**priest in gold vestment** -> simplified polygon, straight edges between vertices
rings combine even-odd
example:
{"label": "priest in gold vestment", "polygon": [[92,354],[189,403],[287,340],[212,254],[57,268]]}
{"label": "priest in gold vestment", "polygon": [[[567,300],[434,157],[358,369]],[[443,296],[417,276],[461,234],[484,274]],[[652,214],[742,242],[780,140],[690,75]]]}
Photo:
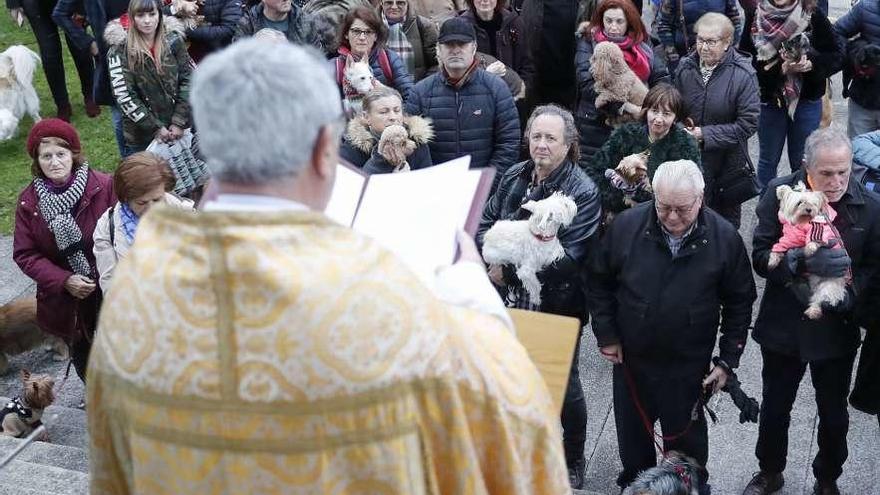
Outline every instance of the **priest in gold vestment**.
{"label": "priest in gold vestment", "polygon": [[[462,239],[462,259],[438,273],[437,290],[427,287],[388,251],[371,240],[323,216],[335,177],[341,108],[336,89],[322,62],[304,48],[246,40],[204,60],[196,71],[191,96],[193,112],[218,195],[199,213],[154,208],[139,225],[135,242],[105,300],[87,377],[92,494],[556,494],[569,492],[557,413],[543,381],[522,347],[469,239]],[[444,294],[440,287],[456,287],[455,294]]]}

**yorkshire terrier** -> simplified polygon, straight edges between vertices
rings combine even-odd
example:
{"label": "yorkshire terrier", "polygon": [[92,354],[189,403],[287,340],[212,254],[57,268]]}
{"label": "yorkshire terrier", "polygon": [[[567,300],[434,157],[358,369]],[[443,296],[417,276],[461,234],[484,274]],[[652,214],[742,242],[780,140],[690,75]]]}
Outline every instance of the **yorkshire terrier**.
{"label": "yorkshire terrier", "polygon": [[[48,375],[33,375],[24,369],[21,373],[23,384],[23,394],[9,401],[0,412],[0,434],[20,438],[26,437],[42,424],[41,419],[45,409],[54,402],[54,379]],[[46,441],[48,436],[44,433],[39,440]]]}
{"label": "yorkshire terrier", "polygon": [[[842,249],[841,241],[835,233],[831,223],[836,216],[836,212],[831,208],[823,192],[806,190],[804,184],[800,183],[794,188],[786,185],[777,186],[776,193],[780,203],[778,218],[783,227],[781,239],[772,246],[767,268],[773,269],[783,260],[787,250],[795,248],[803,248],[805,257],[813,256],[821,246],[828,245],[833,240],[837,242],[834,248]],[[823,278],[808,273],[808,278],[811,294],[808,306],[804,313],[810,319],[819,319],[822,315],[822,303],[833,306],[843,301],[846,296],[846,277]]]}

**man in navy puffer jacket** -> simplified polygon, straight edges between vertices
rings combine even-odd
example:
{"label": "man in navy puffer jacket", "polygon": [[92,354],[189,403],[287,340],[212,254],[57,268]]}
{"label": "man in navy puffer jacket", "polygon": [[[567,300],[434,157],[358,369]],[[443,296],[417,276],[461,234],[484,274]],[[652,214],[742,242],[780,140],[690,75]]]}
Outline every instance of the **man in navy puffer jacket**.
{"label": "man in navy puffer jacket", "polygon": [[470,154],[472,168],[494,167],[497,171],[496,182],[511,165],[518,161],[520,141],[520,127],[517,111],[511,93],[502,79],[479,68],[474,56],[476,49],[474,27],[459,18],[448,19],[442,26],[438,40],[438,57],[442,70],[422,80],[414,87],[406,104],[406,112],[411,115],[420,115],[432,119],[436,137],[430,144],[431,156],[436,164]]}

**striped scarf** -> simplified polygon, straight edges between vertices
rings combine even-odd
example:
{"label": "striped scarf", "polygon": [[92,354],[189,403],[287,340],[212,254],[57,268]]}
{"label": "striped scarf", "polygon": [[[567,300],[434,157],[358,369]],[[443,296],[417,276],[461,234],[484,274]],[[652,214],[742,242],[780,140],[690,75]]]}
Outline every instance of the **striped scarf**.
{"label": "striped scarf", "polygon": [[83,238],[82,233],[73,216],[72,209],[82,197],[86,187],[88,176],[88,165],[84,164],[76,169],[74,182],[64,191],[60,193],[51,192],[44,179],[39,177],[35,178],[33,182],[38,200],[38,207],[50,230],[53,234],[60,254],[65,257],[74,273],[90,278],[93,271],[83,250]]}
{"label": "striped scarf", "polygon": [[397,53],[404,62],[410,74],[415,74],[415,64],[414,51],[412,45],[408,39],[404,30],[404,21],[399,22],[392,24],[383,15],[383,20],[388,27],[388,39],[386,43],[386,48]]}

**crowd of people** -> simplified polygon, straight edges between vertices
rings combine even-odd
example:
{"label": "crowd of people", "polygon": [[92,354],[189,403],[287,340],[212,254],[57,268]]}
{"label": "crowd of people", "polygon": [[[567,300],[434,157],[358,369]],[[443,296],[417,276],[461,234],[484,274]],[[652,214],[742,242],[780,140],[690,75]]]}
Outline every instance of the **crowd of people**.
{"label": "crowd of people", "polygon": [[[839,19],[829,18],[827,3],[810,0],[659,0],[647,25],[642,3],[625,0],[308,1],[60,0],[48,11],[45,2],[9,0],[12,15],[26,15],[36,34],[58,115],[34,124],[25,144],[34,180],[21,193],[15,217],[14,260],[36,282],[40,328],[65,340],[79,378],[88,376],[94,493],[198,493],[208,485],[241,492],[258,485],[268,494],[293,485],[318,493],[339,486],[384,487],[395,492],[555,493],[584,486],[587,409],[579,370],[580,334],[560,417],[514,337],[505,307],[576,317],[593,332],[602,357],[613,364],[613,404],[622,471],[616,482],[628,494],[710,493],[705,395],[723,390],[737,368],[752,326],[757,276],[767,280],[751,337],[761,347],[763,388],[756,455],[760,468],[743,495],[771,494],[783,487],[792,407],[802,377],[809,366],[819,414],[814,494],[834,494],[847,457],[848,403],[880,418],[880,323],[872,310],[880,300],[880,156],[880,0],[861,0]],[[475,239],[460,237],[460,261],[436,275],[467,294],[431,293],[377,245],[314,214],[325,208],[339,159],[367,174],[398,173],[427,168],[469,154],[472,168],[494,168],[496,176]],[[577,214],[557,235],[565,255],[540,270],[541,302],[534,305],[513,265],[483,265],[484,234],[499,221],[529,219],[524,205],[558,193],[575,201]],[[60,55],[59,26],[76,61],[89,117],[109,106],[121,161],[111,176],[91,168],[72,117]],[[824,193],[822,211],[836,238],[814,250],[790,248],[778,262],[783,187]],[[210,185],[196,184],[181,198],[179,170],[155,152],[157,145],[185,147],[210,170]],[[815,277],[846,279],[845,293],[816,318],[804,316]],[[847,133],[829,124],[829,78],[841,70],[848,99]],[[212,463],[212,451],[233,452],[214,479],[188,479],[172,459],[181,454],[203,467]],[[759,196],[751,251],[740,236],[743,203]],[[291,440],[255,428],[223,429],[256,420],[272,423]],[[277,471],[303,464],[317,466],[308,476]],[[866,335],[854,387],[850,379],[864,328]],[[751,163],[748,140],[758,133],[758,166]],[[411,145],[400,150],[385,139],[400,132]],[[791,173],[778,177],[783,148]],[[608,54],[618,53],[624,63],[612,71]],[[679,481],[693,491],[672,491]]]}

